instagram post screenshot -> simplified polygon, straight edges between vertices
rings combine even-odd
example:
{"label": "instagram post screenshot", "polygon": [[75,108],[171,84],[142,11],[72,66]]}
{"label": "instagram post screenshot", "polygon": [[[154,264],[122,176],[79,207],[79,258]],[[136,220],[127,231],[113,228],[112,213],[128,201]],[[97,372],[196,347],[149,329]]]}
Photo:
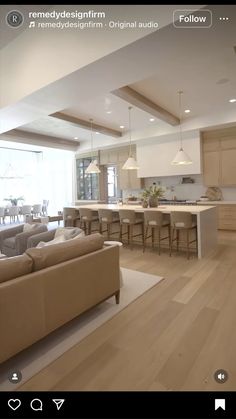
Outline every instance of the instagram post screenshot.
{"label": "instagram post screenshot", "polygon": [[197,4],[19,4],[0,4],[0,418],[189,418],[236,418],[236,5]]}

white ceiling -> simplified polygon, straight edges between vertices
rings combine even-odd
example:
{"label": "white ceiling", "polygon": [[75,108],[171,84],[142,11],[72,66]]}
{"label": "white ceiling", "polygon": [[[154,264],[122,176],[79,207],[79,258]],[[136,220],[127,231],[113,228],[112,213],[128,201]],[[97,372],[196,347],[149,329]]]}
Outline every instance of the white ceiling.
{"label": "white ceiling", "polygon": [[[107,127],[120,131],[125,136],[129,130],[129,114],[127,102],[110,94],[103,97],[97,97],[90,101],[69,109],[64,110],[63,113],[88,121],[92,117],[95,124],[103,125]],[[73,125],[68,122],[53,117],[47,116],[48,117],[41,118],[33,122],[20,127],[20,130],[25,131],[32,132],[40,134],[51,135],[55,137],[73,140],[76,136],[78,141],[88,141],[91,137],[90,131]],[[155,118],[154,122],[149,120],[153,116],[133,106],[131,113],[131,129],[132,133],[139,130],[143,130],[147,128],[147,126],[155,126],[157,129],[168,124]],[[94,129],[94,138],[96,142],[105,141],[112,141],[113,137],[101,134],[97,134]],[[107,111],[112,111],[108,115]],[[125,128],[120,128],[120,126],[124,126]]]}
{"label": "white ceiling", "polygon": [[[87,120],[92,117],[96,123],[120,130],[120,125],[128,126],[128,108],[129,104],[106,91],[106,87],[115,85],[121,87],[126,84],[175,115],[179,114],[177,90],[183,90],[183,109],[190,109],[191,113],[183,115],[190,128],[195,121],[199,121],[199,128],[211,124],[236,121],[236,104],[229,103],[229,98],[236,98],[236,56],[233,48],[236,44],[236,6],[207,6],[213,10],[213,26],[208,29],[186,29],[174,28],[172,24],[134,43],[110,56],[109,66],[103,77],[104,88],[101,82],[101,71],[96,73],[94,64],[94,70],[88,73],[88,95],[86,99],[86,85],[82,87],[74,72],[74,94],[70,96],[67,81],[60,80],[61,85],[64,89],[67,105],[66,109],[61,108],[55,110]],[[20,127],[20,129],[59,137],[72,140],[75,136],[81,141],[87,141],[91,138],[89,131],[78,128],[64,121],[58,120],[45,116]],[[168,124],[157,120],[151,123],[149,119],[150,115],[134,107],[132,114],[132,127],[134,131],[149,129],[151,125],[155,126],[156,136],[159,130],[168,129]],[[106,141],[119,142],[119,140],[99,134],[96,139],[97,143]],[[218,20],[220,16],[224,16],[226,11],[230,18],[227,22]],[[42,94],[40,99],[44,98],[46,104],[47,94]],[[96,88],[96,81],[99,89],[93,91],[92,82]],[[80,86],[77,96],[75,92],[76,86]],[[115,70],[120,64],[120,72]],[[111,110],[112,114],[107,114],[106,110]],[[104,66],[106,61],[104,57]]]}

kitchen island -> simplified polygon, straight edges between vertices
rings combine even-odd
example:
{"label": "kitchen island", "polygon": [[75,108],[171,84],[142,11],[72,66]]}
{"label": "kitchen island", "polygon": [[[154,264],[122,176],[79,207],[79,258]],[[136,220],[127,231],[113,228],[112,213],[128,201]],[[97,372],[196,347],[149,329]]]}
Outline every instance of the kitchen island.
{"label": "kitchen island", "polygon": [[98,209],[110,209],[115,212],[117,212],[121,209],[131,209],[138,213],[144,213],[144,211],[154,210],[157,211],[162,211],[166,218],[170,217],[169,216],[170,212],[177,211],[186,211],[192,214],[193,220],[197,222],[197,254],[199,259],[205,257],[215,250],[217,245],[217,208],[214,206],[183,205],[160,205],[156,208],[144,208],[139,205],[105,204],[94,204],[90,205],[81,205],[74,207],[78,209],[81,207],[90,208],[94,211],[98,211]]}

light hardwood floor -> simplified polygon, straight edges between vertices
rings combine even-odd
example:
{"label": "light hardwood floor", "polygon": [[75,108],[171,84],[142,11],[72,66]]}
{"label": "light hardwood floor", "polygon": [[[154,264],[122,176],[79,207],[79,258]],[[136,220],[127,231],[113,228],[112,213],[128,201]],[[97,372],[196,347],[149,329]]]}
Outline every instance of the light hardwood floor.
{"label": "light hardwood floor", "polygon": [[[165,280],[153,288],[62,356],[40,372],[19,388],[20,390],[165,390],[236,390],[236,332],[236,232],[219,232],[219,243],[217,252],[206,259],[198,260],[194,257],[187,261],[184,253],[175,254],[170,258],[165,251],[161,256],[149,249],[144,253],[138,246],[133,249],[122,248],[121,265],[127,268],[164,276]],[[213,376],[215,371],[220,368],[227,369],[230,379],[224,384],[216,383]]]}

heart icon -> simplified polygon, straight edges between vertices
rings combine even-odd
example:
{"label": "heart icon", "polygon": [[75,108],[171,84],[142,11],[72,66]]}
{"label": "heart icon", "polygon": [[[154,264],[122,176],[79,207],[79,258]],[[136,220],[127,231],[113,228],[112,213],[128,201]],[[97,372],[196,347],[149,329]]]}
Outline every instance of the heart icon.
{"label": "heart icon", "polygon": [[8,401],[8,405],[11,409],[15,411],[16,410],[20,407],[21,403],[22,402],[18,399],[9,399]]}

